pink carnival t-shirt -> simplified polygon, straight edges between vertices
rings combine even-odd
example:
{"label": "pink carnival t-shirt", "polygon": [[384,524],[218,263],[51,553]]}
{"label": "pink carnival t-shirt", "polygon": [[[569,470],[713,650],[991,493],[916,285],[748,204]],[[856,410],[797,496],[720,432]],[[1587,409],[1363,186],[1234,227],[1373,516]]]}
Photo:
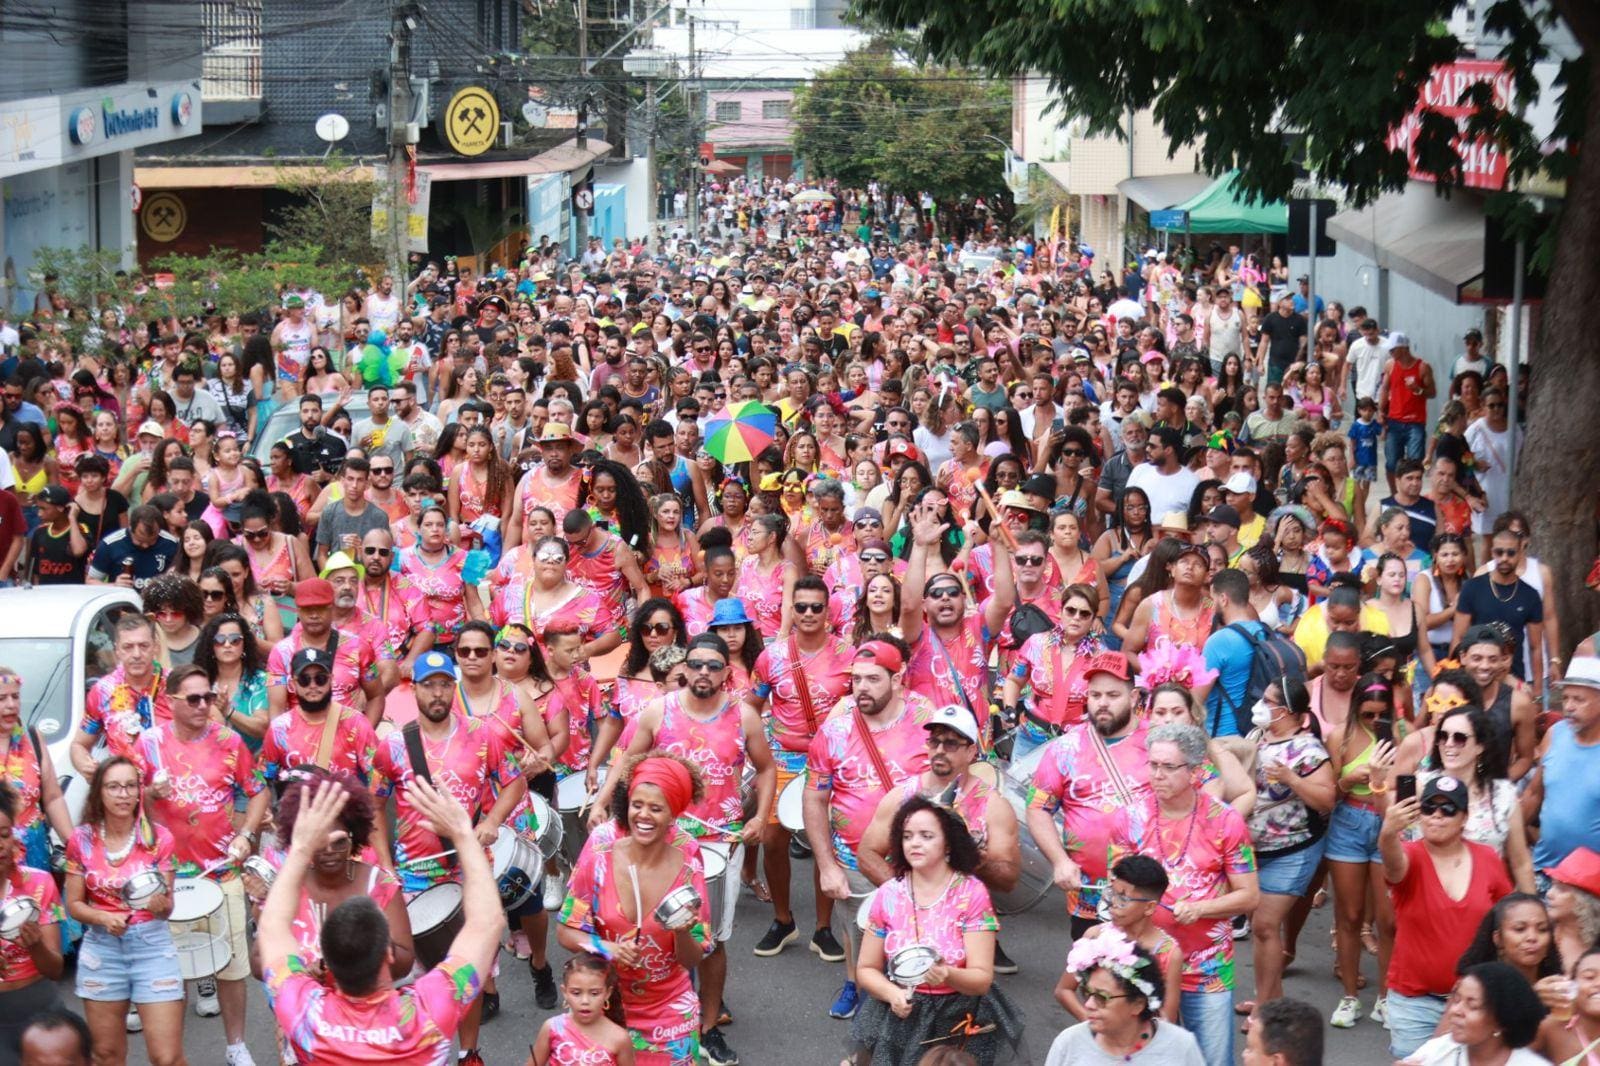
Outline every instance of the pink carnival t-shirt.
{"label": "pink carnival t-shirt", "polygon": [[[257,761],[257,772],[267,781],[283,778],[293,768],[314,763],[324,727],[322,722],[312,723],[294,709],[274,717],[269,723]],[[334,771],[353,773],[363,782],[371,783],[377,738],[369,721],[360,713],[334,703],[327,711],[339,715],[327,768]]]}
{"label": "pink carnival t-shirt", "polygon": [[[471,813],[477,813],[491,802],[490,782],[503,787],[522,776],[508,749],[502,732],[488,721],[452,712],[452,731],[437,742],[422,734],[421,741],[432,784],[448,791]],[[397,730],[386,736],[377,749],[374,795],[385,798],[396,794],[397,821],[395,860],[398,865],[410,859],[441,853],[447,848],[407,799],[406,788],[415,777],[403,730]],[[406,873],[429,883],[452,878],[454,872],[439,860],[409,866]]]}
{"label": "pink carnival t-shirt", "polygon": [[[924,946],[936,948],[942,963],[953,968],[964,968],[967,957],[964,935],[969,932],[997,932],[1000,926],[987,889],[976,877],[958,874],[949,888],[927,911],[915,906],[908,878],[899,877],[884,883],[873,896],[869,910],[868,932],[883,939],[886,960],[908,947]],[[934,994],[953,994],[955,990],[945,985],[920,985],[916,991]]]}
{"label": "pink carnival t-shirt", "polygon": [[[355,706],[364,682],[377,677],[378,654],[369,637],[349,628],[339,628],[339,644],[333,656],[332,679],[334,703]],[[288,688],[290,666],[296,653],[306,646],[302,629],[298,623],[290,633],[274,646],[268,657],[267,671],[270,687]],[[290,691],[288,703],[291,708],[298,705],[298,698]]]}
{"label": "pink carnival t-shirt", "polygon": [[[6,898],[32,898],[39,907],[38,923],[41,927],[62,922],[66,916],[64,907],[54,879],[50,873],[24,866],[14,866],[12,877],[6,889]],[[26,981],[41,976],[29,950],[14,939],[0,939],[0,980],[9,983]]]}
{"label": "pink carnival t-shirt", "polygon": [[772,643],[761,652],[753,671],[752,694],[770,701],[770,726],[773,742],[785,751],[804,752],[808,750],[814,735],[807,722],[798,687],[802,677],[808,689],[815,717],[820,726],[834,706],[851,690],[850,669],[855,650],[837,636],[830,634],[822,647],[814,652],[800,651],[798,669],[791,662],[789,641],[785,640]]}
{"label": "pink carnival t-shirt", "polygon": [[147,731],[140,738],[136,756],[146,787],[152,783],[157,771],[165,770],[172,790],[164,800],[147,791],[145,797],[151,816],[175,835],[177,871],[184,876],[197,876],[201,868],[224,856],[235,833],[233,821],[236,796],[253,797],[266,786],[255,772],[254,760],[237,732],[211,721],[198,739],[186,742],[178,737],[172,722]]}
{"label": "pink carnival t-shirt", "polygon": [[[1111,815],[1126,804],[1124,796],[1137,803],[1149,796],[1147,727],[1143,720],[1125,737],[1107,742],[1106,748],[1124,787],[1119,788],[1096,749],[1089,722],[1072,727],[1047,745],[1029,787],[1028,806],[1062,816],[1062,845],[1087,882],[1104,880],[1108,876],[1107,851]],[[1075,891],[1068,896],[1069,912],[1085,918],[1095,918],[1096,906]]]}
{"label": "pink carnival t-shirt", "polygon": [[480,990],[480,976],[470,963],[451,955],[406,989],[387,989],[367,997],[348,997],[321,984],[298,956],[290,956],[281,967],[269,968],[264,976],[270,1005],[280,1027],[302,1063],[324,1066],[367,1066],[379,1060],[403,1066],[446,1066],[455,1059],[451,1040]]}
{"label": "pink carnival t-shirt", "polygon": [[608,713],[598,682],[588,672],[576,672],[555,681],[553,689],[539,701],[540,709],[547,726],[564,716],[567,722],[570,738],[568,746],[559,758],[556,770],[558,775],[565,776],[562,767],[569,773],[586,771],[592,745],[591,731]]}
{"label": "pink carnival t-shirt", "polygon": [[75,829],[66,847],[66,873],[83,877],[85,886],[85,902],[96,909],[126,916],[129,925],[135,925],[154,920],[154,915],[148,910],[131,908],[122,897],[123,885],[136,874],[151,870],[168,875],[175,873],[173,836],[164,826],[149,825],[152,835],[147,836],[143,825],[136,823],[131,850],[120,864],[114,865],[108,860],[104,844],[94,825],[81,825]]}
{"label": "pink carnival t-shirt", "polygon": [[1160,861],[1169,878],[1169,886],[1153,920],[1177,940],[1184,953],[1183,990],[1199,992],[1227,991],[1234,987],[1232,923],[1226,918],[1178,924],[1170,908],[1181,902],[1199,902],[1218,898],[1229,891],[1228,874],[1256,872],[1255,854],[1246,824],[1235,809],[1207,793],[1199,792],[1192,816],[1172,821],[1158,818],[1156,797],[1149,795],[1140,803],[1118,810],[1111,819],[1108,863],[1112,864],[1129,854],[1146,854]]}
{"label": "pink carnival t-shirt", "polygon": [[963,618],[954,638],[942,638],[935,633],[931,623],[924,623],[921,635],[912,648],[906,674],[906,688],[932,700],[935,707],[953,705],[969,707],[977,718],[981,736],[986,734],[990,693],[988,659],[993,640],[981,615],[969,614]]}
{"label": "pink carnival t-shirt", "polygon": [[935,707],[924,697],[907,692],[901,713],[891,722],[871,732],[890,779],[885,788],[859,729],[852,699],[842,699],[811,743],[807,759],[808,789],[829,792],[830,821],[835,838],[835,849],[841,860],[854,869],[854,854],[883,796],[897,784],[925,770],[928,765],[926,723],[930,720]]}
{"label": "pink carnival t-shirt", "polygon": [[[687,832],[696,837],[730,838],[742,828],[744,820],[740,788],[746,761],[746,741],[741,724],[741,709],[736,699],[730,697],[716,715],[704,721],[692,717],[682,706],[682,692],[673,692],[655,703],[662,709],[662,720],[655,738],[655,747],[679,755],[695,765],[703,781],[705,797],[699,802],[691,805],[682,824]],[[711,826],[724,827],[720,835]]]}

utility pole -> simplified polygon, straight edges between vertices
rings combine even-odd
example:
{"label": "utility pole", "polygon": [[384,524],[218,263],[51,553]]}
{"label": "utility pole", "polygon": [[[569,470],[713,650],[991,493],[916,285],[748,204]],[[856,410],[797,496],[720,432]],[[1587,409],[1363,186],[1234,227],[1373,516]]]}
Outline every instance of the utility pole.
{"label": "utility pole", "polygon": [[698,245],[699,230],[698,180],[700,133],[697,86],[699,75],[695,40],[695,16],[688,14],[688,81],[686,88],[689,121],[690,145],[688,173],[686,187],[688,215],[688,233],[690,241]]}
{"label": "utility pole", "polygon": [[409,141],[408,126],[413,107],[410,80],[410,31],[414,23],[408,0],[391,0],[391,47],[389,67],[389,102],[387,152],[388,237],[386,250],[389,267],[395,280],[396,290],[403,294],[410,279],[408,262],[409,202],[407,194],[407,178],[409,171]]}
{"label": "utility pole", "polygon": [[[578,20],[578,56],[581,70],[586,79],[589,73],[588,54],[588,0],[576,0]],[[575,256],[580,257],[586,252],[589,232],[589,222],[588,211],[573,203],[573,224]],[[580,151],[585,150],[588,133],[588,97],[587,90],[579,104],[577,118],[577,144]],[[590,183],[592,194],[592,179]]]}

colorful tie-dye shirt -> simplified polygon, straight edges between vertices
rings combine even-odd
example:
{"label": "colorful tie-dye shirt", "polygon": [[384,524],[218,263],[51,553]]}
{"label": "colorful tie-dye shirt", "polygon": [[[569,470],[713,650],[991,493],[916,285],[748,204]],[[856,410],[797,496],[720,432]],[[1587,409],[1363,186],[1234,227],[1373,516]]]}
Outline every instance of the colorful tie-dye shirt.
{"label": "colorful tie-dye shirt", "polygon": [[165,681],[159,665],[154,670],[150,685],[143,691],[134,689],[126,680],[123,668],[119,666],[96,681],[87,694],[81,731],[92,737],[104,736],[106,747],[112,756],[132,757],[135,740],[144,729],[172,720],[170,699],[165,690]]}

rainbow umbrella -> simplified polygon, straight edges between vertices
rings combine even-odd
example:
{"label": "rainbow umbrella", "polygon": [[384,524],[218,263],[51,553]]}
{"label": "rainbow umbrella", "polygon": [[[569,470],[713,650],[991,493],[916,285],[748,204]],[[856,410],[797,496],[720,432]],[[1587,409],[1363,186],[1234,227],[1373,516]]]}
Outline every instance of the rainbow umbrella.
{"label": "rainbow umbrella", "polygon": [[720,462],[727,464],[750,461],[775,440],[778,414],[772,407],[758,401],[747,400],[731,404],[712,417],[706,428],[705,449]]}

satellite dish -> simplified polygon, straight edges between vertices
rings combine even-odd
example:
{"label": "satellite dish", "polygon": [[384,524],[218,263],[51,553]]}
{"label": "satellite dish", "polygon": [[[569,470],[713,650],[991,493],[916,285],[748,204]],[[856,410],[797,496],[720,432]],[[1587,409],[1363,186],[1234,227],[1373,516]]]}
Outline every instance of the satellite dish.
{"label": "satellite dish", "polygon": [[545,128],[548,124],[549,108],[533,100],[528,100],[522,105],[521,114],[527,124],[533,128]]}
{"label": "satellite dish", "polygon": [[331,145],[340,141],[348,135],[349,129],[349,123],[343,116],[337,113],[328,113],[319,117],[315,123],[315,132],[318,137]]}

